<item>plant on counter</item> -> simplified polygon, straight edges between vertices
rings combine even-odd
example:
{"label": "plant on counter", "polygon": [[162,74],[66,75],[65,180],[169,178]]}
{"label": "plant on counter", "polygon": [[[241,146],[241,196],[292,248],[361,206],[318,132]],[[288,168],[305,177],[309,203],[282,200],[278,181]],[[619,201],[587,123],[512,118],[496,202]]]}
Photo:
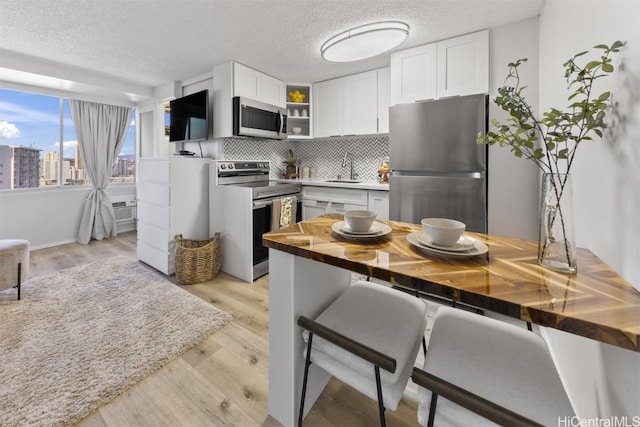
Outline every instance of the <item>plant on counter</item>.
{"label": "plant on counter", "polygon": [[[521,59],[508,64],[508,74],[494,101],[502,109],[511,115],[504,124],[495,119],[491,120],[492,129],[484,135],[478,134],[476,142],[509,147],[516,157],[532,160],[543,173],[543,190],[540,222],[539,263],[552,269],[572,274],[577,271],[572,233],[568,226],[570,212],[563,212],[564,204],[563,195],[570,197],[571,187],[570,170],[581,141],[592,140],[593,133],[601,138],[607,126],[605,121],[611,98],[609,90],[596,96],[592,91],[592,86],[595,81],[614,72],[612,55],[619,52],[626,43],[616,40],[611,46],[601,44],[593,47],[601,52],[598,59],[591,60],[581,67],[576,61],[590,51],[579,52],[563,64],[569,89],[573,90],[568,97],[569,104],[565,111],[553,108],[542,114],[542,118],[535,117],[533,109],[522,94],[526,86],[521,86],[518,67],[528,60]],[[564,248],[559,251],[558,243]]]}
{"label": "plant on counter", "polygon": [[288,174],[292,174],[296,173],[296,167],[298,166],[299,162],[299,158],[295,157],[294,153],[293,153],[292,149],[289,149],[289,158],[283,161],[283,163],[287,165],[286,168],[286,173]]}

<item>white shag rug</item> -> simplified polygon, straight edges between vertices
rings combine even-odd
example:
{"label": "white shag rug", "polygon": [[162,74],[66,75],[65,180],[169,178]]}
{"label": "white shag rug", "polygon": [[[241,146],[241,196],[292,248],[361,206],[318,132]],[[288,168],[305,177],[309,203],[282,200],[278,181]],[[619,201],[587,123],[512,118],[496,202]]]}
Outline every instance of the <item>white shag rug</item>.
{"label": "white shag rug", "polygon": [[0,292],[0,426],[37,425],[69,425],[74,424],[136,383],[197,344],[231,320],[231,316],[175,285],[159,274],[133,261],[120,257],[116,257],[31,279],[22,284],[22,300],[17,301],[15,290]]}

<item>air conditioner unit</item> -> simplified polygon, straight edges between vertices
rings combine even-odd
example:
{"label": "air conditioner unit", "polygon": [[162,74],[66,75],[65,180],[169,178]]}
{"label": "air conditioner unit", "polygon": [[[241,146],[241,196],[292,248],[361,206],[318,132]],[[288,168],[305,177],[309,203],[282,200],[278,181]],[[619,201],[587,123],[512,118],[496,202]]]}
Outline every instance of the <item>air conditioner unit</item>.
{"label": "air conditioner unit", "polygon": [[136,216],[137,203],[135,197],[136,196],[126,196],[124,197],[112,198],[112,204],[116,220],[116,222],[121,222],[135,220]]}

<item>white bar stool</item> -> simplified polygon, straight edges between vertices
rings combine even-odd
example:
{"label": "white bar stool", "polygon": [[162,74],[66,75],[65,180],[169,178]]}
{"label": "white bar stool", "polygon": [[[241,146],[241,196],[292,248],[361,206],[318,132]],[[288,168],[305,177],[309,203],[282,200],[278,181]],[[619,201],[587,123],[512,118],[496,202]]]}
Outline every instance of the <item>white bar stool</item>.
{"label": "white bar stool", "polygon": [[418,421],[422,426],[461,426],[465,425],[482,426],[511,425],[557,425],[560,419],[567,419],[575,415],[545,342],[540,336],[523,328],[494,319],[461,310],[444,306],[439,308],[433,324],[423,370],[414,369],[413,381],[420,385],[419,394]]}
{"label": "white bar stool", "polygon": [[396,410],[406,386],[424,335],[427,323],[425,302],[408,294],[382,285],[360,280],[351,286],[313,321],[303,316],[298,319],[298,325],[305,329],[303,336],[307,344],[305,355],[306,360],[298,424],[302,424],[309,365],[313,363],[378,403],[381,425],[385,425],[384,408]]}

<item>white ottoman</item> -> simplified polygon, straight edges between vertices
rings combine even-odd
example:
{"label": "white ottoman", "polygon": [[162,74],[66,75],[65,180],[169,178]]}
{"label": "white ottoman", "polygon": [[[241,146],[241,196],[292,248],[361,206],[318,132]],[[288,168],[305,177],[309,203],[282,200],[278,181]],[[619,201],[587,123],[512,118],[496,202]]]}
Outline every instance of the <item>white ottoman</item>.
{"label": "white ottoman", "polygon": [[29,265],[30,260],[29,243],[27,240],[17,239],[8,239],[4,240],[0,240],[0,292],[12,288],[17,288],[17,299],[20,300],[20,290],[21,282],[25,281],[28,275]]}

